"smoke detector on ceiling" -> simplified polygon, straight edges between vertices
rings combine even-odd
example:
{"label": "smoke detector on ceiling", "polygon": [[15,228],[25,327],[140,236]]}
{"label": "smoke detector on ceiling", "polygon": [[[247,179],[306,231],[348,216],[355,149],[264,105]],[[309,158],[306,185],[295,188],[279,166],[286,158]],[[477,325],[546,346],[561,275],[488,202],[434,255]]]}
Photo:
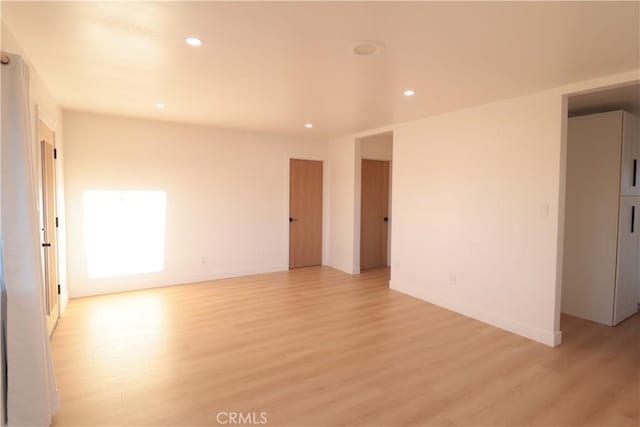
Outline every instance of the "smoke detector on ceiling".
{"label": "smoke detector on ceiling", "polygon": [[366,40],[368,41],[363,41],[357,44],[353,49],[354,54],[361,56],[368,56],[377,55],[383,52],[385,48],[384,44],[380,42],[376,41]]}

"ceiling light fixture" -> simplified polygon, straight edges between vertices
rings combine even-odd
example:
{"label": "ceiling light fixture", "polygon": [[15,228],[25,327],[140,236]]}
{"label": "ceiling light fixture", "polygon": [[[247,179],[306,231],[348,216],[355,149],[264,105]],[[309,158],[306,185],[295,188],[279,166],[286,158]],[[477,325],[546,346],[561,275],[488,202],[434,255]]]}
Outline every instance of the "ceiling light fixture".
{"label": "ceiling light fixture", "polygon": [[384,44],[380,42],[368,40],[369,41],[363,41],[357,44],[353,49],[354,54],[361,56],[368,56],[377,55],[383,52],[385,48]]}
{"label": "ceiling light fixture", "polygon": [[304,126],[309,129],[313,127],[313,124],[311,123],[306,123]]}
{"label": "ceiling light fixture", "polygon": [[159,102],[155,104],[155,108],[158,109],[164,109],[165,107],[164,103]]}
{"label": "ceiling light fixture", "polygon": [[412,89],[408,89],[403,92],[404,96],[409,97],[414,96],[416,92]]}
{"label": "ceiling light fixture", "polygon": [[185,40],[187,44],[192,45],[190,46],[195,46],[197,47],[202,45],[202,41],[199,39],[195,37],[187,37]]}

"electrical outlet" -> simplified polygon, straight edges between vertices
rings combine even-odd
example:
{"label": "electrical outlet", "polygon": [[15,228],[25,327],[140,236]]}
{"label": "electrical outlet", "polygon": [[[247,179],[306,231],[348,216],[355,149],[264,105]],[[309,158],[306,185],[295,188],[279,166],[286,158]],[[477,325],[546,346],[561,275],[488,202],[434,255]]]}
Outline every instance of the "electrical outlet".
{"label": "electrical outlet", "polygon": [[207,258],[203,256],[201,258],[201,265],[203,265],[207,264]]}

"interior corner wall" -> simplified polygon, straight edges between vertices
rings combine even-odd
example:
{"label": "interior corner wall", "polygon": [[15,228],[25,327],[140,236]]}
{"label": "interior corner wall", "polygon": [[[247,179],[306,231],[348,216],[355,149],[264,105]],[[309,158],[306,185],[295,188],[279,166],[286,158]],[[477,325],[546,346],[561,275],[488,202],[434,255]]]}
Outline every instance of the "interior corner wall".
{"label": "interior corner wall", "polygon": [[[213,128],[202,126],[65,111],[64,116],[66,159],[66,196],[68,223],[68,266],[69,288],[72,297],[194,282],[288,269],[288,218],[289,158],[326,160],[327,141]],[[89,278],[87,262],[84,199],[86,191],[163,191],[166,196],[166,220],[164,244],[164,264],[161,271],[96,278]],[[325,187],[325,203],[329,191]]]}
{"label": "interior corner wall", "polygon": [[329,266],[350,274],[357,274],[354,252],[355,246],[355,213],[356,143],[356,139],[350,136],[329,141],[328,146],[329,180],[329,207]]}
{"label": "interior corner wall", "polygon": [[[40,166],[40,149],[37,138],[37,121],[40,115],[46,117],[54,128],[55,134],[55,143],[58,156],[56,162],[56,208],[59,219],[59,227],[57,231],[58,253],[58,276],[61,287],[60,302],[60,314],[63,315],[69,299],[67,283],[65,227],[66,225],[64,183],[65,152],[62,121],[62,111],[60,107],[38,73],[37,69],[29,62],[29,58],[4,22],[2,21],[1,29],[2,33],[1,44],[4,52],[20,55],[29,64],[30,100],[33,143],[37,146],[34,151],[36,155],[35,164]],[[40,189],[42,184],[39,180]]]}
{"label": "interior corner wall", "polygon": [[353,204],[354,208],[353,217],[353,240],[352,244],[353,264],[352,270],[354,274],[360,274],[360,252],[361,230],[361,198],[362,164],[362,143],[361,139],[355,139],[354,148],[355,155],[353,167],[354,173],[354,185]]}

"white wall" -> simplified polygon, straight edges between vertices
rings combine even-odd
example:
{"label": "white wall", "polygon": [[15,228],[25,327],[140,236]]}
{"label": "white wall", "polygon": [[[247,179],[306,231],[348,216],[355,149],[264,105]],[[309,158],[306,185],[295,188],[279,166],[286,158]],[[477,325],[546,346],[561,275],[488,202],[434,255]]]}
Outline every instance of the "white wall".
{"label": "white wall", "polygon": [[328,265],[339,270],[352,274],[359,272],[359,263],[355,255],[355,237],[357,231],[355,227],[355,205],[356,165],[359,160],[356,156],[356,146],[355,141],[351,136],[329,141],[328,146],[329,182],[329,244]]}
{"label": "white wall", "polygon": [[37,121],[39,117],[45,119],[51,126],[55,133],[55,141],[58,157],[56,161],[56,207],[59,220],[59,226],[57,234],[58,240],[58,276],[61,287],[60,304],[60,313],[63,314],[69,299],[67,284],[66,257],[66,233],[65,229],[66,223],[64,196],[64,170],[65,154],[62,121],[62,113],[61,109],[39,75],[36,68],[30,63],[29,59],[6,25],[2,21],[2,51],[21,55],[29,65],[30,71],[30,86],[32,133],[33,141],[36,146],[35,152],[38,157],[35,161],[38,166],[40,162],[39,155],[40,151],[37,136]]}
{"label": "white wall", "polygon": [[359,139],[360,145],[360,154],[362,159],[381,160],[391,161],[393,154],[393,133],[389,132],[385,132],[385,133],[373,135],[362,138]]}
{"label": "white wall", "polygon": [[[69,289],[72,297],[157,286],[186,283],[211,279],[288,269],[288,173],[289,157],[326,160],[326,142],[155,121],[131,119],[77,112],[64,112],[67,168],[66,177],[68,228],[68,265]],[[165,190],[167,199],[164,269],[159,272],[95,279],[88,278],[84,225],[83,192],[89,190]]]}
{"label": "white wall", "polygon": [[560,97],[554,92],[545,92],[433,117],[394,127],[394,168],[393,183],[394,229],[392,263],[392,288],[543,342],[554,344],[554,311],[560,167],[561,113]]}

